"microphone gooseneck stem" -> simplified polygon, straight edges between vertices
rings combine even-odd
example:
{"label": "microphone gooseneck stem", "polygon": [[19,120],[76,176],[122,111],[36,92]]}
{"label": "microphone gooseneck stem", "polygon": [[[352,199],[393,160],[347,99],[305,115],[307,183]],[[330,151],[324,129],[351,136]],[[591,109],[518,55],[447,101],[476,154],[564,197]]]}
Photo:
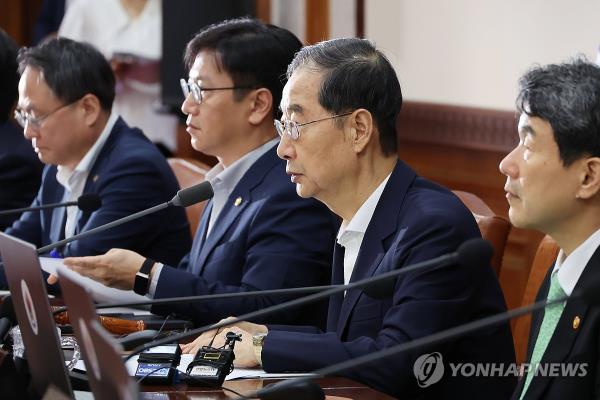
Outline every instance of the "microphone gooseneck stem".
{"label": "microphone gooseneck stem", "polygon": [[73,241],[81,239],[94,234],[98,232],[112,228],[144,216],[161,210],[167,208],[172,205],[172,201],[169,201],[133,214],[103,225],[97,227],[73,236],[37,249],[38,254],[42,254],[58,247],[60,247]]}
{"label": "microphone gooseneck stem", "polygon": [[434,265],[441,267],[455,262],[457,256],[455,252],[451,254],[440,256],[433,259],[421,262],[369,278],[338,287],[286,302],[248,313],[232,319],[198,328],[179,334],[160,339],[138,347],[134,349],[125,359],[126,361],[144,350],[157,346],[175,342],[195,336],[199,335],[207,331],[233,325],[239,322],[255,318],[296,307],[323,299],[335,294],[348,290],[367,287],[381,282],[396,276]]}
{"label": "microphone gooseneck stem", "polygon": [[38,206],[32,207],[26,207],[15,209],[6,210],[0,211],[0,216],[13,214],[17,213],[21,213],[27,211],[37,211],[50,208],[54,208],[74,206],[78,205],[78,201],[70,201],[72,202],[60,203],[56,203],[46,204]]}
{"label": "microphone gooseneck stem", "polygon": [[[95,309],[108,309],[118,307],[132,307],[148,305],[160,305],[164,304],[216,300],[228,298],[249,297],[255,297],[273,295],[294,295],[298,294],[320,292],[334,288],[343,287],[347,285],[328,285],[322,286],[301,287],[282,289],[273,289],[254,291],[242,292],[224,293],[205,295],[178,297],[159,299],[150,299],[146,301],[121,303],[108,303],[95,305]],[[65,306],[54,309],[53,314],[58,314],[68,310],[68,306]]]}

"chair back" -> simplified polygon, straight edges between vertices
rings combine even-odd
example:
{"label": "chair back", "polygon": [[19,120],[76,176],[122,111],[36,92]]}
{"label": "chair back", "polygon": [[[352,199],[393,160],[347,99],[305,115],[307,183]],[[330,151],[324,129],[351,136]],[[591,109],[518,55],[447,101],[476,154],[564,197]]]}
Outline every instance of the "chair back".
{"label": "chair back", "polygon": [[[555,261],[559,251],[557,243],[549,236],[545,236],[540,243],[534,258],[525,289],[521,304],[523,306],[528,305],[534,302],[540,287],[550,267]],[[515,347],[516,359],[517,363],[523,363],[527,356],[527,351],[531,322],[531,314],[516,318],[513,331],[513,339]]]}
{"label": "chair back", "polygon": [[[175,175],[180,187],[183,189],[205,181],[205,175],[210,168],[209,166],[193,159],[173,158],[168,158],[168,162]],[[202,202],[185,208],[191,232],[192,237],[195,235],[201,216],[205,206],[206,202]]]}
{"label": "chair back", "polygon": [[501,266],[505,247],[510,229],[510,223],[506,218],[496,215],[482,199],[475,195],[468,192],[455,190],[453,192],[467,207],[472,213],[477,223],[483,238],[487,240],[493,245],[494,253],[491,261],[491,265],[497,276],[499,276]]}

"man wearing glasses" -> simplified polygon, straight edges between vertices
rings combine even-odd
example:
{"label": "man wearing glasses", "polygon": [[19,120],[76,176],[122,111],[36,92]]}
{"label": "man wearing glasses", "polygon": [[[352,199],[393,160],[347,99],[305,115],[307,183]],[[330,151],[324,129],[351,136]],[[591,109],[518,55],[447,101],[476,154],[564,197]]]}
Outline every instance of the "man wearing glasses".
{"label": "man wearing glasses", "polygon": [[[281,104],[284,116],[276,125],[281,138],[277,154],[287,161],[287,170],[300,197],[314,197],[325,204],[343,219],[334,252],[333,285],[358,281],[452,252],[467,239],[481,236],[472,215],[450,191],[420,177],[397,157],[396,121],[401,107],[402,97],[399,82],[389,61],[365,39],[338,39],[303,48],[288,68],[288,81],[284,89]],[[351,290],[330,298],[326,333],[306,327],[273,327],[245,322],[223,330],[214,342],[215,347],[222,345],[225,333],[231,331],[241,333],[243,339],[235,348],[237,365],[244,367],[262,366],[267,372],[311,371],[405,343],[488,315],[505,311],[503,296],[494,273],[488,264],[469,269],[452,265],[413,271],[398,277],[388,298],[371,298],[360,290]],[[504,323],[453,341],[374,361],[341,373],[398,398],[454,399],[459,398],[509,398],[516,378],[454,376],[447,363],[509,364],[515,360],[509,324]],[[216,332],[208,332],[183,349],[191,353],[212,339]],[[439,363],[423,363],[432,352]]]}
{"label": "man wearing glasses", "polygon": [[[187,115],[187,131],[196,150],[216,156],[220,162],[205,176],[211,181],[215,193],[204,212],[189,255],[176,267],[146,261],[142,255],[122,250],[113,250],[103,256],[68,259],[64,261],[78,272],[112,286],[130,289],[156,298],[251,291],[327,284],[330,279],[333,242],[339,221],[326,207],[315,200],[298,198],[285,172],[285,164],[277,157],[276,148],[279,140],[274,126],[287,66],[301,47],[299,40],[289,31],[248,19],[238,19],[211,26],[201,32],[188,43],[184,59],[189,71],[188,80],[180,80],[185,97],[181,110]],[[287,300],[292,297],[263,296],[152,307],[153,312],[164,313],[175,312],[199,323],[209,323],[228,316],[253,311]],[[268,317],[270,323],[324,325],[327,302]],[[140,279],[138,272],[143,264],[148,266],[148,279]]]}
{"label": "man wearing glasses", "polygon": [[[89,45],[62,38],[51,40],[37,47],[22,50],[18,57],[20,77],[18,106],[15,117],[45,167],[41,185],[33,206],[76,200],[83,193],[99,194],[102,204],[95,212],[77,210],[76,206],[25,213],[5,232],[39,246],[44,246],[169,200],[179,188],[176,180],[164,157],[139,129],[130,128],[119,116],[111,112],[115,89],[115,80],[109,64],[99,52]],[[52,255],[58,257],[101,254],[116,246],[144,252],[164,262],[178,262],[188,249],[191,242],[185,211],[180,208],[169,208],[126,225],[90,236],[53,251]]]}

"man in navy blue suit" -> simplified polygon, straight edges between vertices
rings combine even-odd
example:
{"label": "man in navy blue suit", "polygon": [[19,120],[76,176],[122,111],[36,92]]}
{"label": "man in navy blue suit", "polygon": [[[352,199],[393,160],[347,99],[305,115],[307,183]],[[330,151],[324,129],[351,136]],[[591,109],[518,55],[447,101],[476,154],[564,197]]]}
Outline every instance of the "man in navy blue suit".
{"label": "man in navy blue suit", "polygon": [[[10,119],[12,111],[18,96],[17,86],[18,82],[17,46],[14,41],[0,28],[0,189],[0,210],[27,207],[34,198],[40,183],[43,166],[28,142],[23,136],[22,130]],[[19,218],[19,214],[0,216],[0,231],[11,225],[14,220]]]}
{"label": "man in navy blue suit", "polygon": [[[25,213],[5,232],[34,244],[39,247],[96,227],[169,200],[178,190],[178,184],[167,162],[154,145],[146,139],[140,130],[131,128],[117,115],[111,112],[115,80],[109,65],[100,52],[89,45],[62,38],[50,40],[39,46],[23,50],[18,56],[20,77],[18,106],[15,116],[24,129],[25,137],[30,140],[40,160],[46,165],[34,206],[74,200],[84,193],[97,193],[102,201],[101,207],[93,212],[79,210],[74,207]],[[116,246],[144,252],[163,262],[179,262],[190,244],[189,229],[184,209],[169,208],[117,228],[110,229],[71,243],[55,252],[58,256],[87,255],[101,254]]]}
{"label": "man in navy blue suit", "polygon": [[[187,128],[194,149],[217,157],[219,162],[207,175],[216,193],[205,209],[189,255],[176,267],[155,263],[136,253],[114,250],[103,256],[67,259],[66,263],[79,272],[112,286],[129,289],[158,298],[219,293],[228,293],[326,284],[329,280],[333,237],[340,222],[325,206],[314,200],[298,198],[285,172],[285,165],[276,155],[278,139],[273,122],[277,114],[286,67],[301,47],[299,40],[289,31],[248,19],[239,19],[214,25],[201,32],[188,43],[185,58],[190,76],[181,82],[185,98],[181,111],[188,115]],[[221,318],[263,308],[290,298],[265,296],[240,299],[167,305],[153,308],[153,312],[175,312],[201,323],[213,322]],[[327,302],[300,309],[296,312],[270,316],[269,322],[324,325]]]}
{"label": "man in navy blue suit", "polygon": [[[500,162],[500,170],[506,177],[505,189],[509,206],[509,218],[516,227],[540,230],[555,240],[560,249],[554,264],[549,266],[535,301],[555,301],[585,289],[596,292],[600,269],[600,67],[583,59],[576,59],[566,63],[535,66],[520,78],[516,105],[520,115],[518,126],[518,145]],[[574,296],[565,301],[556,303],[532,314],[526,363],[528,367],[518,384],[512,399],[600,399],[600,309],[596,300]]]}
{"label": "man in navy blue suit", "polygon": [[[450,191],[420,177],[397,157],[396,120],[402,104],[401,90],[394,71],[388,60],[367,41],[359,39],[338,39],[306,47],[298,53],[288,69],[288,78],[281,103],[284,119],[276,122],[281,139],[278,154],[287,161],[287,170],[300,197],[314,197],[325,204],[343,219],[335,247],[332,283],[354,282],[451,252],[466,240],[480,235],[471,213]],[[479,269],[467,270],[456,266],[432,268],[411,272],[397,278],[393,293],[386,299],[371,298],[357,289],[330,298],[326,333],[310,327],[295,328],[259,325],[245,322],[223,331],[236,331],[243,336],[236,348],[236,364],[250,368],[260,364],[267,371],[310,371],[414,340],[454,326],[506,310],[498,281],[489,265],[481,265]],[[438,352],[443,363],[510,363],[515,360],[509,324],[502,324],[441,345],[376,361],[345,371],[344,375],[399,398],[507,398],[514,386],[514,379],[451,377],[451,369],[437,382],[418,382],[413,371],[420,354]],[[183,349],[192,353],[216,334],[210,331]],[[222,332],[213,345],[218,347],[224,342]]]}

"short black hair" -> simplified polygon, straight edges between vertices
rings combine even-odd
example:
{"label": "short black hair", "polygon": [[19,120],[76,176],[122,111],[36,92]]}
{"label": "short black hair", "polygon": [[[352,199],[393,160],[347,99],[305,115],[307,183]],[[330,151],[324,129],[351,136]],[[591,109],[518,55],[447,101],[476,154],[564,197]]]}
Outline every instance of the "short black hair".
{"label": "short black hair", "polygon": [[35,47],[22,49],[18,54],[19,72],[22,74],[26,67],[32,67],[40,70],[46,83],[56,97],[66,104],[73,102],[88,94],[96,95],[104,111],[110,111],[115,95],[115,78],[112,70],[108,62],[102,54],[90,44],[79,42],[66,38],[52,38]]}
{"label": "short black hair", "polygon": [[[199,52],[206,50],[214,52],[218,68],[228,73],[236,86],[246,86],[256,88],[264,87],[271,92],[273,99],[273,117],[277,118],[280,112],[278,107],[286,80],[285,72],[288,64],[292,61],[294,54],[303,46],[298,38],[288,30],[272,25],[265,24],[257,20],[248,18],[238,18],[211,25],[199,32],[187,45],[184,57],[186,68],[190,70]],[[241,98],[239,90],[236,98]]]}
{"label": "short black hair", "polygon": [[364,108],[372,114],[379,132],[381,147],[384,154],[389,156],[397,153],[397,132],[396,123],[402,104],[402,95],[400,85],[396,74],[389,60],[368,40],[355,38],[345,38],[326,41],[305,47],[298,53],[288,68],[287,74],[289,78],[299,67],[306,67],[324,73],[318,97],[320,105],[329,112],[336,114],[352,111],[359,108]]}
{"label": "short black hair", "polygon": [[532,117],[538,117],[548,122],[552,127],[554,138],[558,146],[560,157],[564,166],[568,166],[578,159],[584,156],[600,156],[600,67],[589,62],[584,57],[579,57],[566,63],[535,66],[522,76],[519,81],[519,92],[516,103],[518,111]]}
{"label": "short black hair", "polygon": [[0,29],[0,124],[6,121],[10,118],[10,113],[18,97],[18,82],[19,78],[18,73],[17,54],[18,48],[16,44],[8,34],[4,30]]}

